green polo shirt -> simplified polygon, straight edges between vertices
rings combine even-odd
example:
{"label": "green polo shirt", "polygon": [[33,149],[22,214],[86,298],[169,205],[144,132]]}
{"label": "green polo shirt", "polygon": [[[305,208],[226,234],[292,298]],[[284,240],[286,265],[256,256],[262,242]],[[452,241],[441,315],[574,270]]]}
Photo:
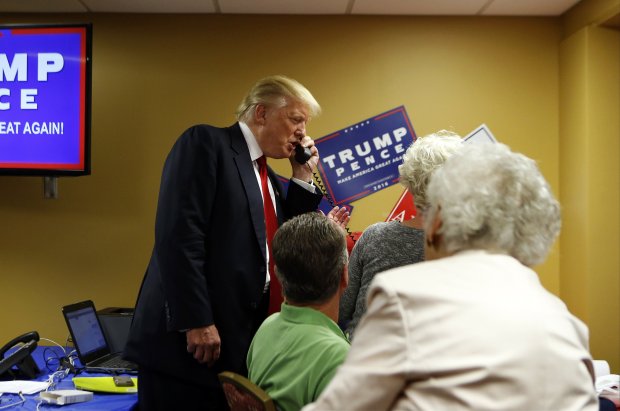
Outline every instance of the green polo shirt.
{"label": "green polo shirt", "polygon": [[334,375],[338,366],[345,360],[350,344],[336,323],[322,313],[311,308],[294,306],[282,303],[281,312],[272,315],[266,319],[257,332],[251,344],[247,357],[249,379],[266,391],[273,399],[278,409],[284,411],[298,411],[306,404],[315,401]]}

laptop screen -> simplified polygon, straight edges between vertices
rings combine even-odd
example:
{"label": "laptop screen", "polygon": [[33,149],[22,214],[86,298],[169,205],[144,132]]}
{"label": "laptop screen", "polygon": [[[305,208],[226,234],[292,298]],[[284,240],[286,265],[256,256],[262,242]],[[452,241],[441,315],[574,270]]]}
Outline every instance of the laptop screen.
{"label": "laptop screen", "polygon": [[110,354],[111,352],[102,328],[100,324],[94,304],[91,300],[87,300],[63,307],[62,311],[79,357],[83,365],[87,365],[92,362]]}
{"label": "laptop screen", "polygon": [[66,317],[72,331],[74,342],[79,348],[81,354],[87,356],[91,353],[107,348],[106,341],[96,315],[96,313],[92,307],[88,307],[67,313]]}

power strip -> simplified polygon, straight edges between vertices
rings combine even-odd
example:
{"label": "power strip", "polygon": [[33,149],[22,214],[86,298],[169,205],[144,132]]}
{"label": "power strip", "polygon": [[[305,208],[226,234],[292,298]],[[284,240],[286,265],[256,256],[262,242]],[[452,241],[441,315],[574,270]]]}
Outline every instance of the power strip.
{"label": "power strip", "polygon": [[93,399],[93,393],[91,392],[79,390],[57,390],[55,391],[48,391],[40,393],[40,399],[45,402],[51,404],[63,405],[82,402],[89,401]]}

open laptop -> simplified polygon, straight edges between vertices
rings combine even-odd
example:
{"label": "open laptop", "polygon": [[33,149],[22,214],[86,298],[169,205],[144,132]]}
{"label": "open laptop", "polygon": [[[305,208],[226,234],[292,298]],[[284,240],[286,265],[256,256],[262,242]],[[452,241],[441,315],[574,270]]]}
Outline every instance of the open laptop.
{"label": "open laptop", "polygon": [[121,358],[122,352],[112,352],[105,336],[101,325],[93,302],[88,300],[62,307],[62,311],[70,333],[80,361],[88,372],[125,373],[136,373],[138,369],[137,365]]}

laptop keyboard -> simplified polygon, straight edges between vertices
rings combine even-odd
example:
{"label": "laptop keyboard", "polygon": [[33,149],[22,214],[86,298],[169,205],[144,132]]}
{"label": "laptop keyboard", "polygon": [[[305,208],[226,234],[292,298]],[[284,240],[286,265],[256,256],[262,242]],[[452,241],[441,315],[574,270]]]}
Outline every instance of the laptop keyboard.
{"label": "laptop keyboard", "polygon": [[137,369],[137,365],[129,361],[125,360],[119,356],[117,356],[108,359],[96,365],[97,367],[104,368],[111,368],[132,369]]}

